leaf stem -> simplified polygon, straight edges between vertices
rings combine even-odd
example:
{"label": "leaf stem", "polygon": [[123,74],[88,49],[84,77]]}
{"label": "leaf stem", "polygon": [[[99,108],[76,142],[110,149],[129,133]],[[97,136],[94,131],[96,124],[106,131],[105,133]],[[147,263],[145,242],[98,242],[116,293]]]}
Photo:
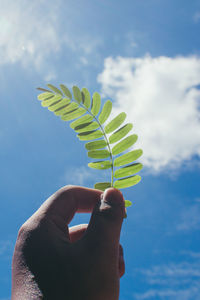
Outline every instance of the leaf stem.
{"label": "leaf stem", "polygon": [[80,103],[77,101],[73,99],[71,100],[75,102],[80,106],[85,109],[86,109],[86,110],[93,118],[97,122],[99,126],[101,131],[102,131],[104,137],[104,141],[105,140],[110,154],[111,166],[111,187],[113,187],[114,181],[113,183],[114,179],[114,169],[113,158],[111,148],[106,134],[104,130],[104,129],[96,116],[92,114],[89,110],[84,104]]}
{"label": "leaf stem", "polygon": [[113,187],[114,172],[113,167],[113,158],[112,153],[109,142],[103,127],[102,126],[97,118],[95,116],[95,119],[99,125],[102,132],[104,136],[104,138],[107,144],[108,149],[110,153],[111,167],[111,187]]}

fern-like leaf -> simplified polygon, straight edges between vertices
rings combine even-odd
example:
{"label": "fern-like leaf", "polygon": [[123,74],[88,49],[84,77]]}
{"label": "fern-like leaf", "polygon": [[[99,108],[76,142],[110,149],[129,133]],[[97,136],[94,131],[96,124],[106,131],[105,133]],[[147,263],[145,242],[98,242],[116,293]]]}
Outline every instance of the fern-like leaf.
{"label": "fern-like leaf", "polygon": [[[38,95],[38,100],[40,100],[43,107],[47,107],[49,111],[52,111],[55,115],[60,117],[64,121],[72,121],[69,126],[77,133],[77,137],[82,141],[87,141],[85,147],[88,151],[88,157],[97,160],[87,164],[91,168],[100,170],[111,169],[111,180],[106,182],[100,182],[95,184],[94,187],[104,191],[106,188],[113,187],[121,189],[132,186],[138,183],[142,178],[138,175],[134,175],[142,169],[142,163],[134,163],[142,154],[142,149],[127,151],[137,140],[137,135],[134,134],[127,136],[133,127],[132,123],[128,123],[120,127],[124,122],[126,118],[126,114],[123,112],[118,115],[106,124],[112,110],[112,101],[107,100],[101,109],[101,96],[96,91],[93,95],[92,100],[89,92],[85,87],[80,90],[77,86],[73,86],[72,92],[63,84],[60,85],[60,89],[51,84],[47,84],[49,89],[39,88],[37,89],[44,92]],[[125,206],[128,207],[131,205],[131,201],[125,199]]]}

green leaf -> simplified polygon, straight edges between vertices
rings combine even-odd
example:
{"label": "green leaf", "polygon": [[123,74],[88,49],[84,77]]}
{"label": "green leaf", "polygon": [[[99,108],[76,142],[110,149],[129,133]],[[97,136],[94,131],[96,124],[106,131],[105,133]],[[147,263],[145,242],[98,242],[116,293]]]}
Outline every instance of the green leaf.
{"label": "green leaf", "polygon": [[95,189],[98,189],[103,191],[110,187],[111,187],[111,183],[109,182],[98,182],[100,183],[96,183],[94,186]]}
{"label": "green leaf", "polygon": [[99,138],[103,136],[103,135],[102,131],[98,130],[89,132],[83,133],[81,133],[77,135],[79,139],[83,141],[94,140]]}
{"label": "green leaf", "polygon": [[[38,96],[38,100],[41,100],[41,105],[46,107],[56,115],[61,117],[62,120],[67,121],[73,120],[69,126],[78,133],[77,136],[81,141],[88,141],[85,145],[85,147],[88,151],[88,156],[97,161],[95,161],[88,164],[90,168],[102,170],[108,169],[112,169],[111,182],[100,182],[95,184],[95,188],[103,190],[111,186],[111,183],[115,177],[114,188],[125,188],[134,185],[140,181],[141,177],[137,175],[134,175],[142,169],[142,163],[132,163],[142,155],[142,149],[133,150],[121,155],[123,151],[127,152],[128,148],[132,146],[137,141],[137,135],[128,135],[128,134],[134,126],[130,123],[122,125],[126,117],[126,113],[122,112],[110,121],[109,121],[107,125],[103,126],[110,116],[112,109],[112,102],[108,99],[104,104],[101,110],[101,96],[96,92],[94,93],[91,101],[90,92],[85,88],[80,89],[76,86],[72,86],[73,94],[64,84],[60,84],[60,89],[51,84],[47,84],[50,89],[37,88],[43,92]],[[131,206],[131,201],[125,200],[126,207]],[[116,154],[117,156],[112,162],[111,155],[111,150],[114,157]],[[113,173],[113,165],[116,167],[120,167]]]}
{"label": "green leaf", "polygon": [[91,115],[88,114],[72,122],[70,125],[71,128],[74,129],[78,126],[89,123],[90,122],[94,119],[93,118]]}
{"label": "green leaf", "polygon": [[112,154],[115,155],[119,154],[126,150],[130,147],[136,142],[138,137],[136,136],[138,135],[131,135],[129,136],[118,143],[112,148]]}
{"label": "green leaf", "polygon": [[137,163],[130,165],[119,169],[115,171],[114,176],[115,178],[119,178],[129,176],[139,172],[142,168],[144,166],[140,163]]}
{"label": "green leaf", "polygon": [[54,112],[56,116],[61,116],[65,114],[73,111],[79,107],[79,105],[77,104],[78,103],[72,102],[65,107],[59,110]]}
{"label": "green leaf", "polygon": [[72,111],[61,116],[61,119],[65,121],[69,121],[79,117],[84,114],[85,114],[86,110],[83,108],[80,108],[76,109]]}
{"label": "green leaf", "polygon": [[99,140],[97,141],[89,142],[85,144],[85,148],[88,150],[94,150],[104,148],[108,145],[107,144],[105,140]]}
{"label": "green leaf", "polygon": [[51,91],[50,90],[39,87],[36,89],[44,92],[50,92],[51,94]]}
{"label": "green leaf", "polygon": [[99,124],[96,122],[92,122],[90,123],[82,124],[74,128],[75,131],[78,132],[85,132],[92,131],[98,128],[99,128]]}
{"label": "green leaf", "polygon": [[41,104],[43,107],[47,107],[51,105],[53,105],[59,102],[61,102],[59,101],[63,98],[59,95],[54,95],[54,97],[50,98],[52,99],[42,101]]}
{"label": "green leaf", "polygon": [[74,99],[79,103],[83,102],[82,101],[82,95],[80,90],[77,86],[73,86],[72,90],[73,90]]}
{"label": "green leaf", "polygon": [[89,91],[88,92],[87,88],[82,88],[83,98],[84,99],[83,103],[85,107],[89,109],[91,104],[91,99]]}
{"label": "green leaf", "polygon": [[56,95],[52,94],[54,93],[49,92],[45,92],[38,95],[38,100],[43,101],[44,100],[48,100]]}
{"label": "green leaf", "polygon": [[125,207],[129,207],[132,206],[132,202],[128,200],[125,200]]}
{"label": "green leaf", "polygon": [[111,161],[107,161],[108,160],[104,161],[99,161],[93,162],[88,164],[89,167],[92,168],[102,170],[111,168]]}
{"label": "green leaf", "polygon": [[48,87],[57,94],[61,94],[59,95],[63,96],[62,92],[56,87],[55,86],[51,84],[47,84]]}
{"label": "green leaf", "polygon": [[126,113],[124,112],[123,112],[118,115],[111,121],[105,126],[105,130],[106,134],[110,133],[117,129],[124,121],[126,117]]}
{"label": "green leaf", "polygon": [[51,111],[55,111],[65,107],[70,103],[70,99],[63,98],[62,100],[55,104],[52,104],[48,109]]}
{"label": "green leaf", "polygon": [[132,176],[125,178],[117,180],[114,183],[114,187],[118,189],[126,188],[131,186],[135,185],[140,182],[141,178],[139,175],[135,175],[133,176]]}
{"label": "green leaf", "polygon": [[65,85],[61,84],[60,85],[60,86],[64,94],[67,98],[72,99],[72,95],[70,91]]}
{"label": "green leaf", "polygon": [[128,134],[133,127],[134,126],[130,123],[129,123],[125,125],[113,133],[109,138],[109,143],[111,143],[111,144],[116,142],[118,141]]}
{"label": "green leaf", "polygon": [[123,166],[128,164],[138,159],[143,153],[144,152],[140,149],[136,149],[138,150],[129,151],[131,152],[124,154],[121,156],[117,157],[114,161],[114,166],[117,167]]}
{"label": "green leaf", "polygon": [[101,106],[101,100],[100,96],[96,91],[93,95],[92,104],[91,113],[95,116],[98,114]]}
{"label": "green leaf", "polygon": [[106,158],[110,156],[110,152],[107,150],[92,150],[88,152],[88,157],[97,159],[101,159]]}
{"label": "green leaf", "polygon": [[112,110],[112,102],[109,100],[107,100],[104,105],[102,110],[99,116],[99,122],[102,124],[106,123],[105,122],[108,118],[109,117]]}

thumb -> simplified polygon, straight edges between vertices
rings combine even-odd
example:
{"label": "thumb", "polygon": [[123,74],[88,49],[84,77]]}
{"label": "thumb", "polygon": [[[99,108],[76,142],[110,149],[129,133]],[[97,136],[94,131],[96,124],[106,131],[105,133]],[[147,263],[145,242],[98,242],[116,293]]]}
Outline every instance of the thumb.
{"label": "thumb", "polygon": [[101,195],[100,200],[96,205],[93,211],[87,231],[85,236],[89,245],[93,248],[97,249],[98,248],[100,252],[107,250],[111,251],[114,247],[118,252],[121,227],[125,213],[125,203],[121,192],[114,188],[109,188]]}

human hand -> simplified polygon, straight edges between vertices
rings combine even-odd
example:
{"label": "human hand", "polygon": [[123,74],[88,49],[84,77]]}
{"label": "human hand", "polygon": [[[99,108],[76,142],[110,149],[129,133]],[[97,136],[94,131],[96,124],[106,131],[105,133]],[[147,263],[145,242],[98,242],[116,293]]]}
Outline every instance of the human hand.
{"label": "human hand", "polygon": [[[20,229],[16,244],[13,258],[12,287],[12,300],[44,299],[49,300],[117,300],[119,296],[119,279],[124,273],[124,268],[123,252],[122,248],[119,244],[120,232],[123,219],[125,213],[124,200],[120,191],[113,188],[108,189],[104,193],[98,190],[85,188],[76,186],[67,186],[59,190],[43,203],[43,204],[25,223]],[[89,224],[90,225],[79,225],[69,228],[68,225],[76,212],[93,212]]]}

